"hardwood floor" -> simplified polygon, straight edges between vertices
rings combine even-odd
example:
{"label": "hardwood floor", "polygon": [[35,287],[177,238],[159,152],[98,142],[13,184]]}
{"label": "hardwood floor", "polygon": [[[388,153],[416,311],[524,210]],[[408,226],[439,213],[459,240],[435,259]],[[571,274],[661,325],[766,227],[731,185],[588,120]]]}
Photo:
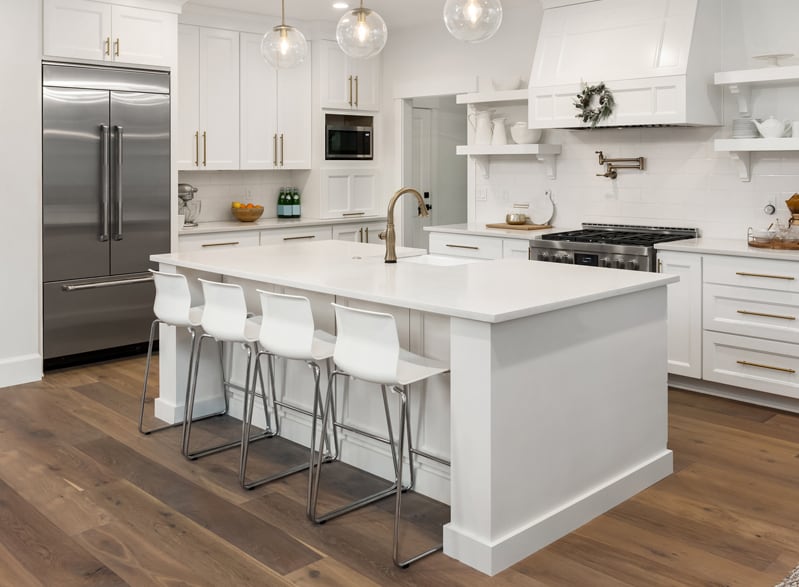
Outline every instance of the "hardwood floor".
{"label": "hardwood floor", "polygon": [[[179,456],[177,428],[146,437],[137,433],[135,420],[144,359],[137,357],[47,373],[42,382],[0,389],[0,586],[55,585],[364,586],[377,585],[462,586],[703,586],[708,585],[773,586],[799,562],[799,416],[675,390],[670,391],[670,446],[675,452],[675,474],[495,577],[489,578],[438,553],[403,571],[394,567],[390,559],[393,502],[388,500],[317,527],[304,514],[306,476],[302,473],[246,493],[237,484],[238,451],[232,450],[191,463]],[[440,535],[440,525],[448,516],[447,507],[418,496],[407,499],[409,548],[430,543]],[[305,457],[304,451],[279,439],[254,444],[253,476]],[[341,497],[368,490],[379,481],[338,463],[325,478],[327,491]],[[239,434],[238,423],[227,418],[197,425],[196,443],[205,443]]]}

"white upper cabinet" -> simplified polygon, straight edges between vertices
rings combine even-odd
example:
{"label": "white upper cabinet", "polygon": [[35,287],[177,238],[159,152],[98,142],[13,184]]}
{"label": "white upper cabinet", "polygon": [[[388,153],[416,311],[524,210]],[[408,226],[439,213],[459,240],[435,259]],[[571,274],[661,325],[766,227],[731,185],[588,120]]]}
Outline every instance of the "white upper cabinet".
{"label": "white upper cabinet", "polygon": [[379,99],[380,63],[379,56],[368,59],[351,59],[343,53],[335,42],[322,41],[320,50],[321,94],[321,104],[323,108],[338,109],[375,111],[379,110]]}
{"label": "white upper cabinet", "polygon": [[174,62],[177,49],[177,17],[175,13],[116,5],[90,0],[45,0],[43,6],[43,21],[44,25],[43,46],[45,56],[63,57],[151,65],[171,66]]}
{"label": "white upper cabinet", "polygon": [[179,25],[179,130],[177,159],[179,169],[205,169],[210,170],[237,169],[239,164],[239,32],[186,25]]}
{"label": "white upper cabinet", "polygon": [[321,207],[320,218],[332,218],[369,216],[378,215],[377,173],[374,168],[356,170],[352,169],[323,169],[321,176]]}
{"label": "white upper cabinet", "polygon": [[241,114],[240,137],[240,169],[308,169],[311,164],[311,64],[309,59],[297,67],[277,70],[264,60],[260,51],[262,35],[240,33],[240,94]]}

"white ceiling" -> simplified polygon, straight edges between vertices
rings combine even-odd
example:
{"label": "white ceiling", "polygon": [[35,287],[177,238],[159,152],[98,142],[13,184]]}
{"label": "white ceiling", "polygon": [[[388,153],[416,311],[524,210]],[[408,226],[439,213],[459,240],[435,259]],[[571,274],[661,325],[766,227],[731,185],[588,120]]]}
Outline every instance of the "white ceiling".
{"label": "white ceiling", "polygon": [[[381,15],[389,28],[399,28],[421,23],[431,23],[442,19],[444,0],[364,0],[365,7],[373,9]],[[289,25],[293,19],[312,21],[329,21],[336,22],[345,11],[332,8],[333,0],[285,0],[286,20]],[[184,7],[193,6],[208,6],[280,17],[281,0],[189,0]],[[352,9],[359,5],[359,0],[346,0]]]}

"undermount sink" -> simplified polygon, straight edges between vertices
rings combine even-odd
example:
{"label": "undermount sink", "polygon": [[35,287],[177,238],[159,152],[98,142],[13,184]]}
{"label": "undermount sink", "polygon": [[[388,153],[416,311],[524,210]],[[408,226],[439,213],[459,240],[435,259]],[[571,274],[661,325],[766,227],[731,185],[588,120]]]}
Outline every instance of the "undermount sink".
{"label": "undermount sink", "polygon": [[454,266],[483,261],[480,259],[463,257],[452,257],[443,255],[429,254],[414,256],[398,258],[397,263],[411,263],[435,266]]}

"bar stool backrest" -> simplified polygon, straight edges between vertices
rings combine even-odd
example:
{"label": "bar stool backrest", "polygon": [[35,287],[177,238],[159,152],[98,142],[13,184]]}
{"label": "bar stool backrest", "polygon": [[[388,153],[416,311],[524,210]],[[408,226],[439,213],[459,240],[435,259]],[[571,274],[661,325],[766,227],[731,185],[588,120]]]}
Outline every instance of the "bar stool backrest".
{"label": "bar stool backrest", "polygon": [[247,317],[247,309],[243,291],[240,285],[209,281],[198,277],[202,286],[205,303],[202,318],[202,327],[205,332],[218,340],[223,340],[233,342],[246,342],[245,333],[245,324]]}
{"label": "bar stool backrest", "polygon": [[333,303],[336,315],[337,335],[333,359],[338,368],[357,378],[383,384],[396,384],[400,349],[395,318],[390,314],[346,307]]}
{"label": "bar stool backrest", "polygon": [[315,327],[310,302],[306,297],[257,290],[260,296],[262,311],[262,324],[259,336],[259,341],[263,348],[273,354],[292,359],[300,359],[307,360],[313,357],[312,347]]}
{"label": "bar stool backrest", "polygon": [[191,296],[187,280],[183,274],[175,273],[165,273],[151,269],[156,290],[153,310],[156,317],[165,323],[180,327],[192,326],[190,319]]}

